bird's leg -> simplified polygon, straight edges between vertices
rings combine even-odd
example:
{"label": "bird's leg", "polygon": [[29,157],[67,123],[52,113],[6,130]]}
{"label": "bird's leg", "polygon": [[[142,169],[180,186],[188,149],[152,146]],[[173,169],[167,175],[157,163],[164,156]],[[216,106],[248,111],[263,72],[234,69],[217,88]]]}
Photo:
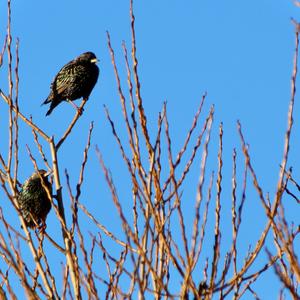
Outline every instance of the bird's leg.
{"label": "bird's leg", "polygon": [[68,99],[67,98],[67,102],[71,104],[77,111],[79,114],[80,115],[82,115],[84,109],[83,108],[79,108],[74,102]]}

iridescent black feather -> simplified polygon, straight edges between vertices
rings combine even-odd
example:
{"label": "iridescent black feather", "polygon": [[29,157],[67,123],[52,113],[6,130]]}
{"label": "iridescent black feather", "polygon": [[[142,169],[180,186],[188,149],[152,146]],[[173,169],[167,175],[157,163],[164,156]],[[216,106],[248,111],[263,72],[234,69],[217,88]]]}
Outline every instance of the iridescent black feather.
{"label": "iridescent black feather", "polygon": [[50,108],[46,114],[47,117],[57,105],[63,101],[72,101],[82,97],[84,98],[88,98],[96,83],[99,75],[99,69],[96,64],[97,59],[94,53],[90,52],[87,52],[82,54],[64,66],[58,73],[55,77],[51,85],[51,90],[49,95],[43,104],[51,103]]}
{"label": "iridescent black feather", "polygon": [[48,176],[45,170],[38,170],[43,180],[44,186],[38,173],[35,173],[29,178],[25,181],[17,198],[20,210],[25,221],[27,227],[33,228],[37,228],[44,227],[46,218],[51,208],[51,204],[45,187],[49,190],[50,196],[52,193],[52,186],[48,180]]}

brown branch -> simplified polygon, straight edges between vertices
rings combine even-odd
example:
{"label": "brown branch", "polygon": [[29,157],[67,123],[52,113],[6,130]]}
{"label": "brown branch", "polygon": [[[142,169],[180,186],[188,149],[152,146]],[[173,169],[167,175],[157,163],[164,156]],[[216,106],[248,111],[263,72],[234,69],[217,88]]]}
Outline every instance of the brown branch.
{"label": "brown branch", "polygon": [[5,95],[0,88],[0,95],[5,102],[9,105],[10,105],[11,109],[16,113],[17,113],[20,118],[28,125],[37,132],[49,143],[51,139],[49,136],[36,125],[22,114],[22,113],[16,110],[18,109],[14,106],[9,104],[11,103],[10,98]]}
{"label": "brown branch", "polygon": [[136,52],[136,47],[135,26],[135,19],[133,11],[133,0],[130,0],[130,7],[131,29],[132,49],[133,71],[134,79],[136,87],[136,96],[137,100],[139,117],[140,119],[140,123],[145,140],[149,155],[151,157],[153,153],[153,149],[151,144],[149,135],[147,127],[147,120],[144,109],[143,105],[143,101],[141,95],[140,82],[138,72],[138,62]]}
{"label": "brown branch", "polygon": [[83,183],[84,177],[85,166],[86,166],[88,158],[88,154],[90,147],[91,139],[93,128],[93,122],[91,122],[88,134],[87,142],[86,146],[84,150],[83,157],[83,162],[82,162],[80,171],[79,178],[78,182],[76,186],[76,193],[75,200],[77,203],[81,194],[81,187]]}
{"label": "brown branch", "polygon": [[209,286],[210,290],[210,296],[212,296],[212,292],[214,288],[216,276],[217,276],[217,269],[220,256],[220,245],[221,241],[220,222],[220,217],[221,205],[220,200],[222,188],[222,172],[223,162],[222,158],[223,150],[223,126],[221,122],[219,129],[219,147],[218,160],[219,168],[218,166],[217,185],[217,190],[216,205],[215,212],[216,216],[215,225],[215,234],[214,239],[212,267],[210,282]]}
{"label": "brown branch", "polygon": [[7,41],[8,37],[7,39],[7,35],[6,34],[4,41],[4,43],[2,49],[0,53],[0,67],[1,67],[3,63],[3,59],[4,53],[6,49]]}
{"label": "brown branch", "polygon": [[76,113],[73,118],[73,119],[69,125],[65,132],[58,142],[55,147],[56,151],[58,151],[60,147],[69,135],[71,132],[73,128],[81,116],[85,105],[88,100],[88,98],[84,98],[81,103],[77,110],[76,109]]}
{"label": "brown branch", "polygon": [[19,77],[18,73],[19,61],[19,40],[17,40],[16,47],[16,57],[15,76],[15,100],[16,114],[13,120],[14,124],[14,151],[14,184],[15,186],[17,182],[18,168],[18,162],[19,164],[18,153],[19,149],[18,142],[19,138],[18,137],[19,132],[18,117],[18,113],[19,109],[18,105],[19,85]]}
{"label": "brown branch", "polygon": [[56,187],[56,197],[58,205],[59,219],[61,224],[62,234],[65,245],[66,257],[71,277],[73,287],[76,300],[81,299],[81,297],[78,274],[77,269],[77,265],[73,258],[72,251],[72,240],[66,226],[66,222],[65,218],[63,202],[62,197],[62,193],[58,165],[57,151],[55,145],[53,136],[50,141],[50,146],[52,161],[52,167],[55,185]]}

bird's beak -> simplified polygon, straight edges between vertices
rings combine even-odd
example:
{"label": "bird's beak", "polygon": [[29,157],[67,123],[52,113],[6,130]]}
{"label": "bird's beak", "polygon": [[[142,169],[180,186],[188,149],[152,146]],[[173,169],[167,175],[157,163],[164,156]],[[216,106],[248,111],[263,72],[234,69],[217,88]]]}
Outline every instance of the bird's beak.
{"label": "bird's beak", "polygon": [[91,62],[92,63],[96,63],[100,61],[96,58],[94,58],[90,60]]}
{"label": "bird's beak", "polygon": [[49,177],[48,176],[53,174],[53,170],[50,170],[45,173],[45,177]]}

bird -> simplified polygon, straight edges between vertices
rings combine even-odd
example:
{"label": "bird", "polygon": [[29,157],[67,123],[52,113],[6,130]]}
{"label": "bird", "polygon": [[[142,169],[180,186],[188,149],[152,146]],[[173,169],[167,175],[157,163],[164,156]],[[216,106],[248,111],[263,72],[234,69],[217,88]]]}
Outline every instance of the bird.
{"label": "bird", "polygon": [[[52,186],[48,179],[50,173],[42,169],[38,170],[38,172],[34,172],[22,185],[17,197],[17,201],[19,206],[19,209],[24,219],[26,226],[32,229],[36,229],[37,228],[42,230],[46,228],[46,218],[51,209],[51,202],[49,196],[53,197],[52,196]],[[42,184],[41,178],[44,182]],[[48,196],[49,191],[50,195]]]}
{"label": "bird", "polygon": [[87,99],[92,91],[98,79],[99,73],[99,67],[95,64],[99,61],[96,56],[93,52],[85,52],[74,59],[62,67],[53,80],[50,89],[50,93],[46,100],[41,105],[50,103],[50,107],[46,114],[46,116],[50,115],[54,108],[58,105],[63,101],[68,101],[79,110],[77,106],[71,101],[73,101],[82,97]]}

